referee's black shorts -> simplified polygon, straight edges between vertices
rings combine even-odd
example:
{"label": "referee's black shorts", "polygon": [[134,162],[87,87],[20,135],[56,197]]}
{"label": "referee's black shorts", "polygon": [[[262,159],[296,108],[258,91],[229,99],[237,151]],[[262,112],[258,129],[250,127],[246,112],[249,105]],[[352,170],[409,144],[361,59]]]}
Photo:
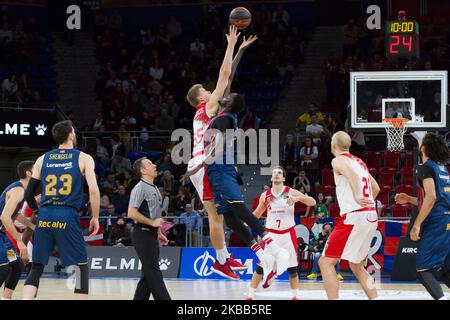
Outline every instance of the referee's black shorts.
{"label": "referee's black shorts", "polygon": [[132,243],[142,264],[142,276],[137,286],[134,298],[134,300],[148,300],[152,294],[155,300],[171,300],[171,299],[164,282],[162,273],[159,266],[159,257],[160,253],[158,237],[158,228],[140,224],[136,224],[131,232]]}

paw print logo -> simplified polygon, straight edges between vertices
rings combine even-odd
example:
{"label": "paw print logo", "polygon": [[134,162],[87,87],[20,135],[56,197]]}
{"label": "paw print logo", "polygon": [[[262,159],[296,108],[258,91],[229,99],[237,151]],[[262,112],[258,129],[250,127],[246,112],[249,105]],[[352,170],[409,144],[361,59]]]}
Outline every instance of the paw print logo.
{"label": "paw print logo", "polygon": [[40,124],[36,127],[35,128],[35,129],[37,133],[38,136],[43,136],[45,133],[47,129],[47,127],[46,127],[42,124],[41,126]]}
{"label": "paw print logo", "polygon": [[164,271],[168,270],[168,269],[171,264],[171,262],[167,259],[161,259],[159,262],[159,266],[161,271]]}

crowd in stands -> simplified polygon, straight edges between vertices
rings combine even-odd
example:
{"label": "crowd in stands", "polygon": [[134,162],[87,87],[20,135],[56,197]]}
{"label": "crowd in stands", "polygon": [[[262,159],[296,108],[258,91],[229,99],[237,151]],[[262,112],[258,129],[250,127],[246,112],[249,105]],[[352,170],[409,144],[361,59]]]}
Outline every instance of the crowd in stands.
{"label": "crowd in stands", "polygon": [[[155,25],[150,23],[137,29],[128,29],[118,9],[109,13],[98,9],[95,18],[96,56],[102,67],[95,86],[95,91],[102,106],[90,125],[81,126],[82,131],[90,132],[91,137],[84,149],[94,156],[99,183],[102,195],[102,214],[115,218],[107,219],[105,227],[110,235],[120,216],[125,218],[125,213],[118,204],[122,192],[128,195],[135,182],[131,169],[135,147],[132,143],[133,137],[138,137],[141,151],[157,151],[149,157],[156,163],[159,174],[156,183],[164,197],[163,206],[164,215],[173,216],[173,227],[166,226],[171,244],[186,245],[184,236],[187,230],[191,229],[192,238],[188,242],[198,243],[201,223],[204,234],[208,234],[207,221],[202,219],[205,213],[193,187],[180,185],[179,179],[186,169],[184,165],[175,166],[171,161],[168,137],[174,128],[192,129],[192,122],[195,111],[185,100],[186,91],[195,83],[202,83],[208,90],[213,90],[226,47],[227,12],[218,11],[212,14],[204,6],[202,15],[196,19],[193,25],[182,25],[174,15],[164,24]],[[245,95],[247,106],[245,113],[240,115],[239,124],[242,129],[257,128],[264,123],[264,117],[271,111],[281,89],[289,80],[295,68],[303,59],[304,36],[302,30],[290,21],[289,12],[280,5],[272,7],[261,5],[246,33],[259,35],[254,47],[244,55],[233,84],[233,90]],[[108,237],[108,244],[116,243]],[[132,222],[126,220],[126,225],[130,226]]]}
{"label": "crowd in stands", "polygon": [[42,29],[35,17],[27,17],[10,14],[7,6],[2,6],[0,13],[0,79],[1,83],[0,100],[0,104],[5,104],[24,103],[30,106],[39,106],[42,101],[50,102],[55,99],[54,93],[55,85],[53,78],[54,74],[51,68],[52,61],[51,57],[52,51],[46,34]]}

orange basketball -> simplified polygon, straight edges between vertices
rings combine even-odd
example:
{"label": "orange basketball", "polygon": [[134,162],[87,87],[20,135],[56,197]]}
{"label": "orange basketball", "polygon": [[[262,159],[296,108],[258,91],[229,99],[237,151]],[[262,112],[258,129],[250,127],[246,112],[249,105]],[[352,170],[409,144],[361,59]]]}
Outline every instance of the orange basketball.
{"label": "orange basketball", "polygon": [[243,7],[237,7],[230,12],[229,19],[230,24],[234,25],[239,29],[243,29],[247,28],[250,24],[252,19],[251,14],[249,10]]}

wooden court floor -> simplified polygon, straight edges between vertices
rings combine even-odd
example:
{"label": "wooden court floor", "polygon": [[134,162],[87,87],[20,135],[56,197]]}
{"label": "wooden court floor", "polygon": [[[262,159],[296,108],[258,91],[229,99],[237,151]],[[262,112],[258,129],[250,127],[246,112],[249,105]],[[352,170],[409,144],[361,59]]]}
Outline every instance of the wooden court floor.
{"label": "wooden court floor", "polygon": [[[170,279],[165,281],[172,298],[178,300],[243,300],[250,282],[246,281],[187,280]],[[132,299],[138,279],[121,279],[103,278],[103,279],[90,279],[90,300],[127,300]],[[421,285],[417,283],[387,282],[380,281],[378,285],[380,299],[393,300],[430,300],[431,298]],[[42,278],[38,299],[59,300],[73,299],[73,295],[70,287],[74,283],[67,279],[59,278]],[[259,288],[255,295],[255,300],[290,300],[290,292],[289,283],[284,281],[277,281],[268,289]],[[301,280],[299,291],[299,300],[321,300],[326,299],[322,281],[315,281]],[[341,283],[341,289],[340,298],[344,300],[364,300],[366,297],[356,281],[349,280]],[[24,280],[20,280],[13,299],[21,299]],[[446,296],[450,299],[450,290],[445,287]]]}

